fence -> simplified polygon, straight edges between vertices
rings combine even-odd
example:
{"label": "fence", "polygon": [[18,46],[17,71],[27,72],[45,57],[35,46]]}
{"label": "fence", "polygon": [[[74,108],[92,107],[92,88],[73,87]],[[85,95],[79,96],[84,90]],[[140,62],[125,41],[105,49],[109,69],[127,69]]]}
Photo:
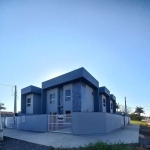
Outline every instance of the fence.
{"label": "fence", "polygon": [[71,127],[72,127],[71,119],[71,115],[48,115],[48,131],[51,132],[55,132],[68,133],[72,133]]}
{"label": "fence", "polygon": [[12,117],[6,117],[5,120],[5,124],[6,128],[14,128],[14,118]]}

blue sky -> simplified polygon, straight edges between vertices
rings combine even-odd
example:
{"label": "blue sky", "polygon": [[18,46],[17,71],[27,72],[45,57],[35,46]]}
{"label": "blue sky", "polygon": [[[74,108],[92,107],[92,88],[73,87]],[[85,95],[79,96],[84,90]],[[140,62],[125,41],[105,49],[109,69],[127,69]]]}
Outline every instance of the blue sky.
{"label": "blue sky", "polygon": [[[99,86],[106,86],[117,98],[117,102],[124,105],[124,97],[127,96],[127,105],[131,107],[141,106],[145,108],[146,115],[150,115],[150,107],[144,107],[146,106],[150,106],[150,100],[149,96],[150,90],[150,11],[150,0],[132,0],[128,1],[124,0],[43,0],[33,0],[29,1],[25,0],[0,0],[0,84],[4,84],[17,85],[18,95],[18,110],[20,110],[20,93],[21,89],[29,85],[34,85],[40,87],[42,82],[54,77],[81,67],[83,67],[89,71],[99,82]],[[13,111],[13,103],[12,88],[7,86],[0,86],[0,101],[4,103],[8,111]]]}

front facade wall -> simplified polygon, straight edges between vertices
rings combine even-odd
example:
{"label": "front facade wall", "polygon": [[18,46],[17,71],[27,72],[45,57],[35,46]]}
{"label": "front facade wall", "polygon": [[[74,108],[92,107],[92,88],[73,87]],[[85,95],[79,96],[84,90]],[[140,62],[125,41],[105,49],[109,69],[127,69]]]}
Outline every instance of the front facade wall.
{"label": "front facade wall", "polygon": [[33,94],[33,104],[34,102],[33,109],[33,114],[41,114],[41,95],[35,94]]}
{"label": "front facade wall", "polygon": [[72,88],[72,99],[73,103],[72,110],[74,112],[81,112],[81,83],[79,82],[75,83],[73,83]]}
{"label": "front facade wall", "polygon": [[[102,112],[106,112],[106,102],[107,104],[106,100],[107,100],[105,95],[102,94]],[[105,99],[105,103],[104,105],[104,101]]]}
{"label": "front facade wall", "polygon": [[[58,88],[54,88],[54,89],[49,90],[45,93],[47,93],[46,97],[47,101],[47,114],[54,113],[58,113]],[[50,94],[55,94],[55,99],[53,103],[50,103]]]}
{"label": "front facade wall", "polygon": [[86,111],[91,112],[95,111],[94,110],[94,99],[93,90],[90,86],[86,85],[86,96],[85,101]]}
{"label": "front facade wall", "polygon": [[[33,109],[34,101],[33,103],[34,98],[33,100],[33,94],[28,94],[30,95],[26,95],[26,113],[29,114],[33,114]],[[29,106],[27,106],[27,100],[30,99],[31,99],[31,105]]]}
{"label": "front facade wall", "polygon": [[[63,88],[63,112],[65,115],[67,110],[68,111],[72,112],[72,84],[67,84],[69,85],[64,85]],[[71,92],[71,99],[68,101],[66,100],[65,95],[66,90],[70,90]]]}
{"label": "front facade wall", "polygon": [[[113,113],[113,102],[114,101],[110,100],[110,113]],[[112,104],[112,108],[111,106]]]}

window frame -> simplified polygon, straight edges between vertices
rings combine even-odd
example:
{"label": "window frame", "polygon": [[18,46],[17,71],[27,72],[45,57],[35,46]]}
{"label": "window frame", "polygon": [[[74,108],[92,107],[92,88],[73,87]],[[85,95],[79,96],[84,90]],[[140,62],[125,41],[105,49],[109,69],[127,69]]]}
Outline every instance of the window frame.
{"label": "window frame", "polygon": [[106,99],[103,98],[103,106],[106,107]]}
{"label": "window frame", "polygon": [[[70,101],[71,99],[71,93],[71,89],[65,89],[65,95],[65,101]],[[66,91],[70,91],[70,96],[66,96]],[[69,100],[66,100],[68,98],[70,98]]]}
{"label": "window frame", "polygon": [[[31,98],[27,98],[26,102],[26,106],[29,107],[31,106]],[[27,101],[30,100],[30,102]]]}
{"label": "window frame", "polygon": [[[55,93],[51,93],[50,96],[50,104],[54,104],[55,103]],[[51,99],[51,95],[53,95],[54,95],[54,98]],[[52,97],[53,97],[53,96],[52,96]]]}

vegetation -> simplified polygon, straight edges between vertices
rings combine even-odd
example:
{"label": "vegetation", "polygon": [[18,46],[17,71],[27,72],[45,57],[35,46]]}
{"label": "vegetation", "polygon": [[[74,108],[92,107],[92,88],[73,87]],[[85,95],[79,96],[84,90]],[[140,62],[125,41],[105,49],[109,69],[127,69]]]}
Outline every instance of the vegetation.
{"label": "vegetation", "polygon": [[143,117],[138,115],[138,114],[133,113],[129,115],[132,121],[133,120],[140,121],[144,118]]}
{"label": "vegetation", "polygon": [[116,103],[116,107],[117,113],[120,108],[122,106],[118,103]]}
{"label": "vegetation", "polygon": [[91,143],[91,144],[84,146],[86,147],[71,148],[62,148],[64,147],[58,148],[50,148],[50,150],[134,150],[134,146],[132,145],[121,143],[121,142],[113,144],[108,144],[101,141],[99,142],[98,142],[94,144]]}
{"label": "vegetation", "polygon": [[147,126],[147,123],[145,122],[133,120],[130,121],[131,124],[135,124],[145,126]]}
{"label": "vegetation", "polygon": [[0,110],[5,109],[3,110],[7,109],[5,108],[3,103],[0,103]]}
{"label": "vegetation", "polygon": [[137,113],[140,117],[141,113],[145,113],[143,109],[145,108],[140,107],[136,107],[135,109],[135,113]]}

